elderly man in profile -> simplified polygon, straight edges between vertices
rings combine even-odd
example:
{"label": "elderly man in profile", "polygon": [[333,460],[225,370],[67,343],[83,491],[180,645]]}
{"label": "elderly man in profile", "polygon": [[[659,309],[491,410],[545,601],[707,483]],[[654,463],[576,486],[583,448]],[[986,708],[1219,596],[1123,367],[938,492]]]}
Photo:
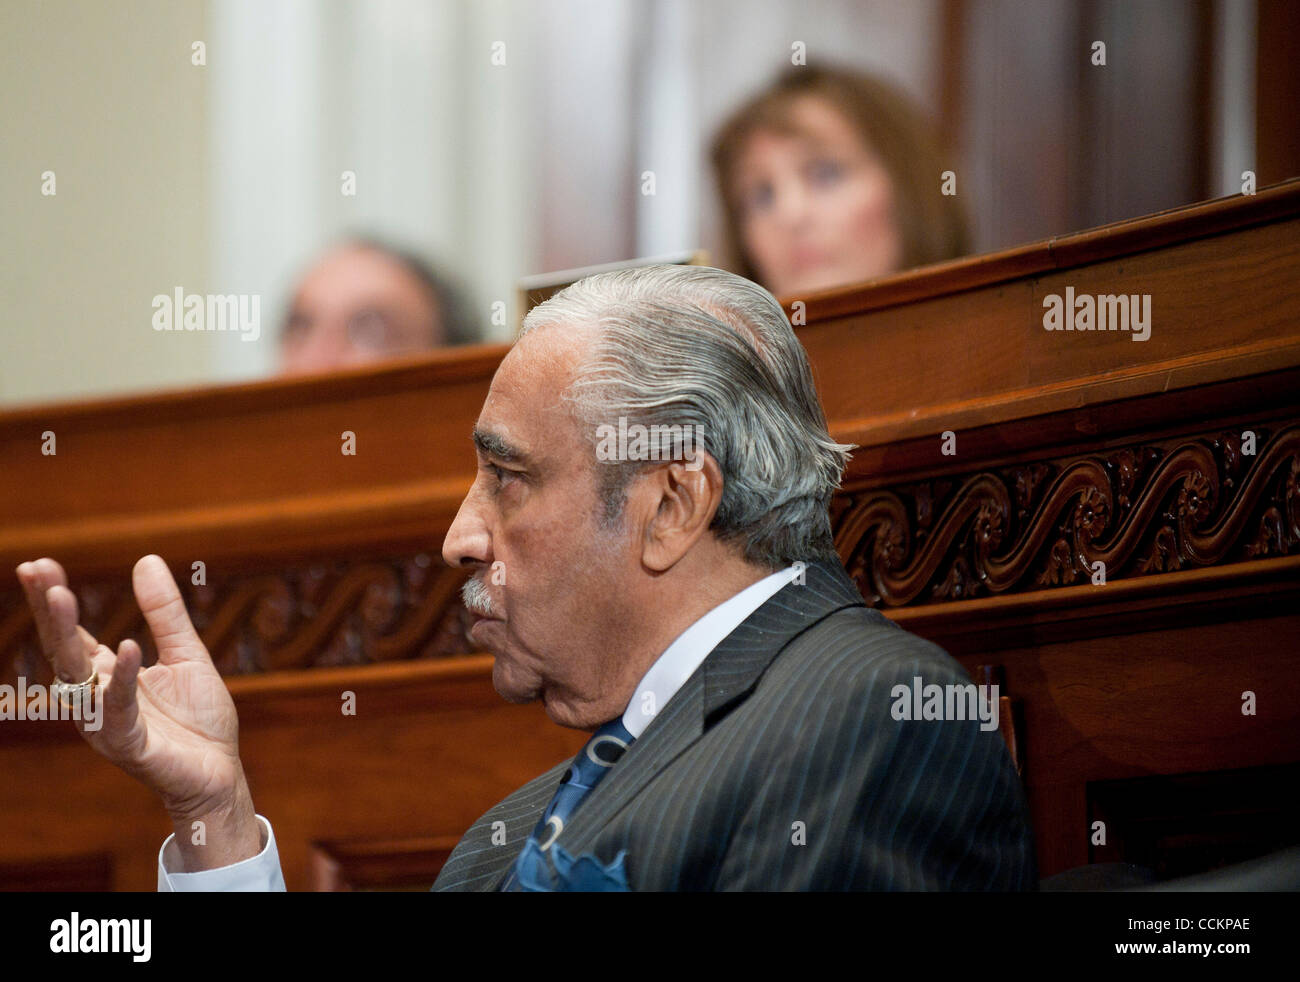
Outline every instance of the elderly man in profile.
{"label": "elderly man in profile", "polygon": [[[1035,864],[1023,790],[1000,735],[974,718],[934,719],[894,713],[896,686],[967,684],[962,668],[941,649],[907,632],[866,606],[834,550],[827,508],[851,449],[831,440],[805,354],[774,297],[747,280],[713,268],[655,266],[604,274],[580,281],[533,310],[495,376],[473,433],[479,470],[442,547],[448,564],[475,570],[463,594],[475,619],[471,638],[494,655],[493,685],[511,703],[540,699],[553,722],[594,734],[581,753],[531,781],[484,814],[465,834],[434,883],[435,890],[1009,890],[1034,888]],[[46,649],[64,680],[107,679],[103,725],[83,735],[95,748],[159,794],[177,829],[160,850],[159,889],[283,889],[273,831],[254,809],[238,756],[234,704],[192,626],[165,563],[151,555],[136,564],[133,587],[159,651],[159,663],[142,671],[140,646],[125,640],[115,654],[76,625],[76,603],[57,564],[47,558],[18,567]],[[621,426],[656,435],[611,452],[599,435]],[[190,843],[194,821],[206,822],[206,845]]]}

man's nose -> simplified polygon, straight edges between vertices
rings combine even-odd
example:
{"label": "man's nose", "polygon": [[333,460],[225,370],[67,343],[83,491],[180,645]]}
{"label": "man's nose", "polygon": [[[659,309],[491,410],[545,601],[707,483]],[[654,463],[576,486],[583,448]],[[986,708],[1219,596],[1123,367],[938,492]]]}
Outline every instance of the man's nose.
{"label": "man's nose", "polygon": [[463,501],[443,543],[442,554],[444,561],[451,567],[486,565],[491,563],[490,536],[476,505],[476,490],[478,485],[477,481]]}

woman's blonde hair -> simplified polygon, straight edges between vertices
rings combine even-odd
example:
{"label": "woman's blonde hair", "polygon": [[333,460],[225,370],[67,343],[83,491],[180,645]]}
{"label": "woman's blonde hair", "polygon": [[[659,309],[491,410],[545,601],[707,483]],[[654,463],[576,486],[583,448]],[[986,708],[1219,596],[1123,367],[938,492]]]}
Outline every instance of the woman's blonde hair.
{"label": "woman's blonde hair", "polygon": [[805,96],[819,97],[841,113],[885,166],[895,193],[895,214],[902,242],[902,269],[961,256],[968,252],[967,219],[955,196],[940,194],[941,173],[956,167],[946,166],[932,125],[914,101],[898,88],[868,74],[837,67],[796,66],[786,70],[768,87],[736,110],[715,134],[711,150],[714,171],[723,204],[726,264],[750,280],[759,278],[743,245],[740,204],[736,191],[735,172],[739,157],[752,134],[761,131],[798,134],[792,107]]}

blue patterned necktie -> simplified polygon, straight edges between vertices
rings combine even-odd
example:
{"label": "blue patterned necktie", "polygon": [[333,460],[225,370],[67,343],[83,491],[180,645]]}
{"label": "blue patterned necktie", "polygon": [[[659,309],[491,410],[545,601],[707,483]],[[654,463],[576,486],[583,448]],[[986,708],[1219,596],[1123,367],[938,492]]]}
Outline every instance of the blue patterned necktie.
{"label": "blue patterned necktie", "polygon": [[[547,854],[577,806],[606,775],[623,755],[634,739],[623,723],[620,716],[599,728],[571,763],[553,797],[500,889],[509,892],[553,889],[554,876],[547,864]],[[571,859],[558,849],[552,859],[561,874],[566,874]]]}

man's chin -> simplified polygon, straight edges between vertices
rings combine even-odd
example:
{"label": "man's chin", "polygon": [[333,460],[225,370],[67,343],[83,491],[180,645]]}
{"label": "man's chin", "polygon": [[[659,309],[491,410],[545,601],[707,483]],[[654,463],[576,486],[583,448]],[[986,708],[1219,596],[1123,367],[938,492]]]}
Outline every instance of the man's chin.
{"label": "man's chin", "polygon": [[521,683],[518,679],[513,677],[509,666],[504,664],[502,656],[498,654],[494,659],[493,670],[493,687],[500,697],[507,702],[514,704],[530,703],[541,696],[540,680],[531,685]]}

